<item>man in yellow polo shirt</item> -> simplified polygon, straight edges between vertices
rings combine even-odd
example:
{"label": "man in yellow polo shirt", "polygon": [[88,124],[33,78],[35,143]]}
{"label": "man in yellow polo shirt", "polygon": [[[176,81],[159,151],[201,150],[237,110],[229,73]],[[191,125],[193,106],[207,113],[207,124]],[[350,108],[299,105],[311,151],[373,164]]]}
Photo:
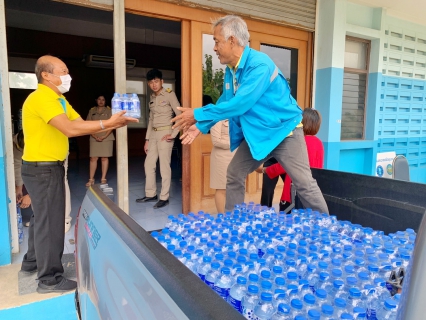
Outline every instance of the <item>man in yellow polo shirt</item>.
{"label": "man in yellow polo shirt", "polygon": [[51,56],[42,56],[36,63],[35,71],[38,81],[38,88],[28,96],[23,106],[23,128],[25,139],[25,146],[23,155],[22,176],[25,185],[32,200],[33,215],[30,222],[28,244],[28,250],[22,262],[21,272],[28,274],[38,272],[39,281],[37,291],[41,293],[58,292],[64,292],[76,289],[76,282],[62,277],[63,271],[61,259],[64,248],[65,200],[64,169],[63,164],[68,152],[68,138],[95,133],[100,131],[113,129],[125,126],[129,122],[137,122],[137,119],[124,117],[124,111],[116,114],[108,120],[100,121],[84,121],[68,102],[62,94],[69,91],[71,84],[71,79],[67,66],[58,58]]}

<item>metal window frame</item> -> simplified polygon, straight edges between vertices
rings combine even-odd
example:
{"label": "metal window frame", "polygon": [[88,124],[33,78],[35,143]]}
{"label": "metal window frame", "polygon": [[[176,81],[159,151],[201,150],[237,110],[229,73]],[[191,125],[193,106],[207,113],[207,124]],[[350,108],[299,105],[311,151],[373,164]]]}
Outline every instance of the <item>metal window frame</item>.
{"label": "metal window frame", "polygon": [[[358,38],[350,36],[346,36],[345,41],[346,46],[346,41],[350,41],[364,43],[366,44],[365,55],[366,53],[365,69],[351,68],[344,67],[344,73],[359,74],[366,74],[365,95],[363,105],[364,103],[363,126],[362,137],[358,139],[342,139],[342,132],[340,137],[340,141],[349,141],[354,140],[358,141],[361,140],[365,140],[366,122],[366,113],[368,93],[368,89],[369,79],[368,75],[369,71],[370,61],[371,41],[366,39]],[[342,102],[342,112],[343,110],[343,100]],[[343,89],[342,91],[342,98],[343,96]],[[341,123],[342,126],[342,120]]]}

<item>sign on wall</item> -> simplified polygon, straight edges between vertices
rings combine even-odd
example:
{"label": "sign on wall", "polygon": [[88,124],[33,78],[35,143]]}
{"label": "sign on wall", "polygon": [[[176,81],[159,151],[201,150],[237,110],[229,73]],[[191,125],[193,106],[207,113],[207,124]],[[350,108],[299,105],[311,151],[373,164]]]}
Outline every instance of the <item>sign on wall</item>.
{"label": "sign on wall", "polygon": [[396,151],[391,151],[393,152],[385,152],[377,153],[376,167],[375,174],[377,176],[387,178],[392,178],[393,176],[393,161],[396,156]]}

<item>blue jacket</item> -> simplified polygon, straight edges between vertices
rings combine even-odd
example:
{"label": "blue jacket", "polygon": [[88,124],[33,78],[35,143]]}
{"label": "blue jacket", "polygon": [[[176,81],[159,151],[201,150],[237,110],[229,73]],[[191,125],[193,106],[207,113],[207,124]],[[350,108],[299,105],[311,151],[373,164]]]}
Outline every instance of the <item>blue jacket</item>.
{"label": "blue jacket", "polygon": [[247,142],[253,158],[257,160],[262,160],[286,138],[290,133],[302,121],[302,111],[291,95],[287,81],[281,72],[271,59],[265,54],[252,49],[247,46],[244,50],[234,78],[233,72],[230,68],[226,67],[223,92],[216,105],[212,104],[194,110],[194,116],[197,121],[196,126],[202,133],[207,133],[212,126],[219,121],[229,119],[231,151],[235,150],[245,138]]}

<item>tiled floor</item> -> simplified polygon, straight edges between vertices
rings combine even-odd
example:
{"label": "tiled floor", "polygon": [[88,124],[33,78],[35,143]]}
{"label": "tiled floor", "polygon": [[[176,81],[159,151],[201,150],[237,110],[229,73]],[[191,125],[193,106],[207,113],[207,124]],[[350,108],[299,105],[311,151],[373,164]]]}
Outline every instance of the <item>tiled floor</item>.
{"label": "tiled floor", "polygon": [[[168,215],[181,213],[182,209],[182,185],[180,181],[181,175],[181,168],[174,153],[172,159],[172,178],[170,192],[169,205],[159,209],[153,209],[154,202],[144,203],[140,204],[135,202],[136,199],[144,196],[145,176],[143,165],[144,158],[129,158],[129,202],[130,216],[148,231],[164,228]],[[68,176],[71,195],[71,207],[72,225],[71,229],[65,236],[65,244],[64,253],[74,253],[74,231],[75,219],[82,201],[86,193],[86,189],[85,185],[89,177],[89,159],[84,159],[79,161],[71,160],[69,165]],[[20,247],[20,253],[13,254],[12,263],[21,263],[23,256],[27,250],[28,228],[24,227],[24,240]],[[108,184],[116,190],[117,181],[116,164],[113,158],[110,163],[110,168],[107,175]],[[161,184],[161,180],[158,167],[157,172],[157,179],[158,193],[160,192]],[[96,183],[100,183],[100,163],[95,177]]]}

